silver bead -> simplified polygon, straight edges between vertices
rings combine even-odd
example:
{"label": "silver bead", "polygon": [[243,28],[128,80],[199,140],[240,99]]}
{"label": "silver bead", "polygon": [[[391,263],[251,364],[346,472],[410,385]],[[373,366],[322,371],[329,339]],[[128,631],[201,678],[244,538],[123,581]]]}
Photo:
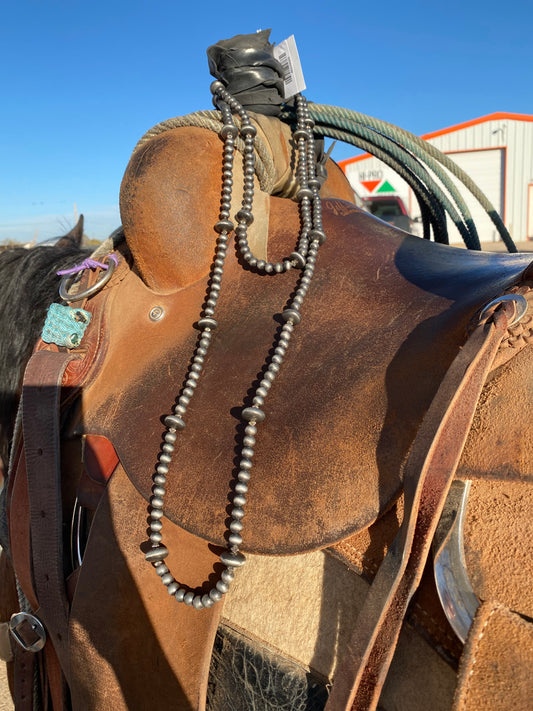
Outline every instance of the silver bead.
{"label": "silver bead", "polygon": [[216,329],[218,322],[213,318],[207,317],[205,317],[198,320],[198,327],[202,330],[206,329],[207,328],[212,329]]}
{"label": "silver bead", "polygon": [[232,520],[229,525],[229,528],[232,532],[241,533],[244,527],[242,522],[237,520]]}
{"label": "silver bead", "polygon": [[304,268],[306,264],[306,259],[298,252],[294,252],[290,254],[289,259],[296,264],[296,266],[300,268]]}
{"label": "silver bead", "polygon": [[246,494],[248,490],[248,486],[245,482],[239,481],[235,486],[235,492],[238,494]]}
{"label": "silver bead", "polygon": [[265,413],[261,409],[254,407],[247,407],[242,410],[242,418],[247,421],[251,421],[260,422],[265,419]]}
{"label": "silver bead", "polygon": [[222,571],[221,575],[221,579],[225,582],[229,584],[233,581],[234,577],[234,574],[233,569],[227,568],[226,568]]}
{"label": "silver bead", "polygon": [[209,597],[216,603],[222,599],[222,593],[218,590],[216,588],[212,588],[209,593]]}
{"label": "silver bead", "polygon": [[183,602],[184,601],[184,597],[186,593],[186,590],[180,587],[175,593],[174,595],[175,599],[179,602]]}
{"label": "silver bead", "polygon": [[237,507],[243,507],[246,503],[246,497],[242,494],[238,494],[234,496],[233,500],[233,504]]}
{"label": "silver bead", "polygon": [[281,314],[283,319],[287,322],[292,321],[297,326],[301,321],[301,316],[296,310],[292,309],[285,309]]}
{"label": "silver bead", "polygon": [[216,589],[223,594],[226,594],[229,590],[229,584],[221,580],[218,580],[216,584]]}
{"label": "silver bead", "polygon": [[220,557],[221,562],[225,565],[229,567],[240,567],[244,565],[246,561],[245,557],[242,553],[238,553],[234,554],[229,551],[224,551]]}
{"label": "silver bead", "polygon": [[173,596],[179,588],[179,584],[175,581],[172,581],[167,587],[167,591],[169,595]]}
{"label": "silver bead", "polygon": [[185,595],[183,601],[186,605],[191,606],[192,606],[193,602],[195,596],[194,593],[189,591]]}
{"label": "silver bead", "polygon": [[178,430],[181,430],[185,428],[185,423],[183,419],[175,415],[169,415],[165,417],[164,422],[165,426],[170,429],[171,428]]}
{"label": "silver bead", "polygon": [[230,514],[233,519],[238,520],[242,520],[243,517],[244,519],[245,514],[244,510],[240,507],[236,506],[234,507],[233,507]]}
{"label": "silver bead", "polygon": [[198,595],[195,595],[192,602],[193,607],[198,610],[199,609],[203,609],[203,607],[202,596]]}
{"label": "silver bead", "polygon": [[161,576],[161,580],[165,586],[170,585],[174,580],[174,579],[173,575],[169,572]]}
{"label": "silver bead", "polygon": [[202,603],[204,608],[209,608],[213,606],[214,605],[214,601],[212,600],[208,594],[204,594],[201,599],[202,599]]}
{"label": "silver bead", "polygon": [[240,534],[238,533],[232,532],[228,537],[228,541],[231,546],[236,546],[238,547],[242,545],[243,540]]}

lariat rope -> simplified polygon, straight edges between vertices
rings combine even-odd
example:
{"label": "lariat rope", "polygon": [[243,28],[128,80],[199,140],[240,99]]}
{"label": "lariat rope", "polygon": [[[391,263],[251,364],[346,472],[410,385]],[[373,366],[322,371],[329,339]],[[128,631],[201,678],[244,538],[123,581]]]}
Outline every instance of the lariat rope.
{"label": "lariat rope", "polygon": [[[481,205],[492,221],[509,252],[516,252],[517,248],[497,211],[485,195],[467,174],[451,159],[425,140],[394,125],[358,112],[333,106],[309,103],[309,114],[315,122],[314,132],[319,135],[351,144],[374,155],[395,170],[412,188],[420,206],[425,238],[429,239],[431,229],[436,242],[449,244],[445,216],[446,212],[459,231],[468,249],[481,250],[480,241],[471,213],[458,189],[446,171],[457,177]],[[172,128],[191,126],[201,127],[219,133],[222,123],[220,111],[200,111],[187,115],[169,119],[158,124],[145,133],[135,147],[134,152],[152,138]],[[257,135],[255,144],[257,149],[256,172],[262,191],[271,193],[275,182],[275,173],[272,155],[263,141]],[[294,112],[288,109],[281,116],[282,120],[292,123],[294,119]],[[242,152],[244,145],[241,139],[236,140],[237,149]]]}
{"label": "lariat rope", "polygon": [[[144,134],[138,142],[134,149],[134,153],[143,145],[155,136],[173,128],[194,126],[208,129],[218,134],[223,126],[222,115],[220,111],[199,111],[194,113],[183,116],[171,118],[156,125]],[[272,155],[263,141],[256,134],[254,144],[256,151],[255,171],[261,188],[264,192],[271,194],[276,181],[274,164]],[[243,154],[244,142],[239,135],[235,142],[237,150]],[[235,115],[234,120],[236,125],[240,128],[240,118]]]}

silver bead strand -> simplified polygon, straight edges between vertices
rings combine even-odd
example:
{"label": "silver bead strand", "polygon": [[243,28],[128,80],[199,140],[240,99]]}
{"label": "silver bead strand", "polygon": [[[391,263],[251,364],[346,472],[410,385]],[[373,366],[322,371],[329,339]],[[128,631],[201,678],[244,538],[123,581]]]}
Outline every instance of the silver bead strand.
{"label": "silver bead strand", "polygon": [[[316,178],[312,129],[305,98],[300,95],[296,97],[298,126],[294,135],[298,143],[298,176],[300,181],[299,200],[302,226],[298,251],[291,254],[288,260],[274,264],[262,262],[251,255],[246,238],[246,228],[252,222],[253,188],[255,161],[253,138],[256,131],[245,111],[218,81],[211,86],[215,102],[221,111],[224,123],[220,133],[224,141],[223,185],[219,219],[214,228],[218,234],[216,251],[205,307],[197,325],[201,332],[185,384],[172,415],[165,417],[166,430],[153,481],[149,522],[152,547],[144,557],[152,564],[168,592],[178,601],[197,609],[210,608],[228,592],[236,569],[247,561],[241,551],[244,511],[255,451],[257,425],[265,419],[265,412],[261,409],[286,354],[294,327],[301,322],[300,308],[310,286],[319,246],[326,240],[322,227],[320,199],[318,195],[320,184]],[[230,219],[233,161],[237,131],[231,115],[232,110],[240,114],[241,120],[241,133],[245,146],[243,163],[244,183],[242,209],[237,215],[238,224],[235,230],[242,256],[250,265],[268,273],[286,271],[294,266],[303,270],[294,296],[289,306],[282,313],[283,323],[273,355],[255,392],[251,406],[243,409],[241,415],[245,425],[228,535],[228,548],[219,556],[224,568],[215,586],[207,594],[199,595],[180,586],[164,562],[169,552],[162,542],[162,522],[166,480],[177,436],[185,427],[184,417],[201,373],[213,331],[218,325],[214,317],[222,278],[229,236],[234,226]]]}
{"label": "silver bead strand", "polygon": [[210,89],[213,93],[215,105],[219,105],[219,100],[225,102],[234,112],[238,113],[241,120],[240,134],[244,142],[243,157],[243,174],[244,178],[243,193],[241,208],[235,216],[237,223],[235,230],[238,247],[242,257],[253,270],[269,274],[275,274],[287,271],[294,267],[303,268],[303,260],[294,258],[292,254],[287,258],[277,262],[271,262],[256,258],[251,251],[248,243],[247,234],[248,228],[253,222],[252,206],[254,191],[255,159],[255,150],[254,145],[257,132],[246,111],[235,98],[229,94],[221,82],[213,82]]}

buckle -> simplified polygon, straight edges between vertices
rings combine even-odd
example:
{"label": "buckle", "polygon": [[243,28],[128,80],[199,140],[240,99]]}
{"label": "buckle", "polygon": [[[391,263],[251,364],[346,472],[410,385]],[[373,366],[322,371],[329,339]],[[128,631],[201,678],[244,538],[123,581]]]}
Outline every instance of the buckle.
{"label": "buckle", "polygon": [[12,636],[25,651],[32,652],[38,652],[44,647],[46,640],[46,632],[44,627],[40,620],[32,614],[21,612],[12,615],[9,622],[9,630]]}

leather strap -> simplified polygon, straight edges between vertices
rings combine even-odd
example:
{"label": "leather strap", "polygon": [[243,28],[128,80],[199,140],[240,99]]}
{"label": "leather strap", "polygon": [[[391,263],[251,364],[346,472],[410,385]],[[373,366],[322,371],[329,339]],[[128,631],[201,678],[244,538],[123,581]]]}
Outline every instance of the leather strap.
{"label": "leather strap", "polygon": [[30,510],[30,521],[34,590],[40,607],[39,616],[44,624],[58,656],[64,673],[68,681],[70,666],[68,651],[68,606],[63,569],[63,552],[60,460],[60,429],[59,416],[63,375],[68,364],[78,356],[67,352],[55,352],[42,350],[33,354],[27,366],[24,378],[22,398],[22,420]]}
{"label": "leather strap", "polygon": [[407,462],[404,474],[405,512],[401,528],[375,578],[359,617],[345,657],[339,667],[325,711],[372,711],[376,708],[395,648],[408,604],[420,580],[433,536],[467,437],[482,389],[501,341],[505,334],[514,305],[508,303],[496,311],[492,321],[482,323],[472,334],[451,365],[420,427]]}

